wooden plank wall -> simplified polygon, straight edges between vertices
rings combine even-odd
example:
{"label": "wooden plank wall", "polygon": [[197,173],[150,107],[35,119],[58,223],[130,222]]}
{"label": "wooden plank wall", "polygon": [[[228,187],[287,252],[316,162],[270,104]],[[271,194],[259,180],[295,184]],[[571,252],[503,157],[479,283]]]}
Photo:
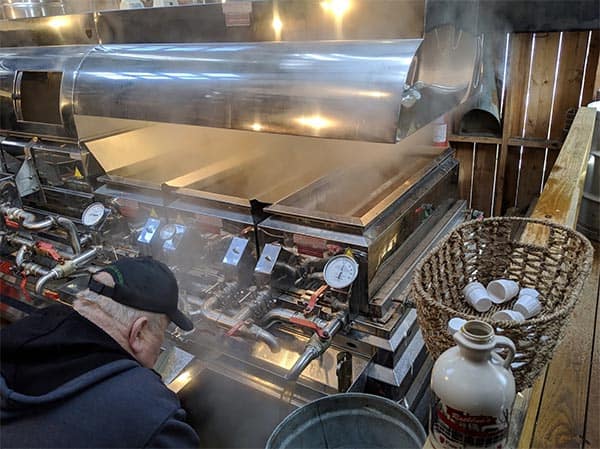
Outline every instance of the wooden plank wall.
{"label": "wooden plank wall", "polygon": [[[569,109],[584,105],[593,100],[600,48],[600,30],[593,31],[544,33],[518,33],[507,35],[486,36],[486,41],[494,50],[495,67],[498,78],[504,77],[504,83],[500,82],[499,95],[501,99],[502,134],[499,138],[450,136],[451,144],[461,165],[459,179],[461,196],[467,200],[472,208],[483,211],[486,216],[524,213],[539,195],[556,159],[565,136],[564,130]],[[457,123],[460,119],[456,117],[451,121]]]}

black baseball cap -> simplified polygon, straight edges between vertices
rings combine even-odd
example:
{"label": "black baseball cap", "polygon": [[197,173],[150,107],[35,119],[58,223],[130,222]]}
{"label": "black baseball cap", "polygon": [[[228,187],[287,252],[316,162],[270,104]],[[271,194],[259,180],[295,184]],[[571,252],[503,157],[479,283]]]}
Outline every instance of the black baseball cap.
{"label": "black baseball cap", "polygon": [[178,309],[178,286],[174,275],[166,265],[150,257],[142,257],[132,258],[124,257],[99,271],[110,274],[115,284],[113,288],[95,280],[92,275],[88,284],[90,290],[101,295],[108,297],[124,305],[140,310],[165,314],[174,323],[183,330],[188,331],[192,330],[194,326],[190,319]]}

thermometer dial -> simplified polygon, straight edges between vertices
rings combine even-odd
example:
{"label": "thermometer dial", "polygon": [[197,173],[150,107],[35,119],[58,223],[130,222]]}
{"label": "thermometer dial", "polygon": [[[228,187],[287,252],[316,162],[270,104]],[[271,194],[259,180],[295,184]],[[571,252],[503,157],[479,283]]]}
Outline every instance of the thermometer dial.
{"label": "thermometer dial", "polygon": [[82,214],[82,223],[86,226],[91,227],[95,226],[100,223],[103,218],[105,214],[105,209],[103,204],[99,202],[96,202],[91,204],[86,208]]}
{"label": "thermometer dial", "polygon": [[331,288],[340,289],[347,287],[354,282],[358,274],[358,263],[351,257],[347,255],[339,255],[331,258],[324,267],[324,278],[326,282]]}

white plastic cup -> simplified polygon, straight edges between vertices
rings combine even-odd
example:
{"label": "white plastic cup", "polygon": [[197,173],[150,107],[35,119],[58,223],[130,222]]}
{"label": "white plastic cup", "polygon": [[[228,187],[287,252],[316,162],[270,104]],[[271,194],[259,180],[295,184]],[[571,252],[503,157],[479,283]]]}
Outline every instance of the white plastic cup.
{"label": "white plastic cup", "polygon": [[493,314],[491,318],[492,320],[505,321],[512,321],[521,322],[525,320],[525,318],[523,314],[517,311],[513,310],[502,310]]}
{"label": "white plastic cup", "polygon": [[533,296],[527,295],[521,295],[518,300],[513,306],[513,310],[520,313],[527,319],[531,318],[540,313],[542,309],[542,305],[538,298]]}
{"label": "white plastic cup", "polygon": [[487,287],[487,291],[490,296],[491,300],[496,304],[501,304],[505,302],[510,300],[515,297],[519,294],[519,286],[517,282],[511,280],[505,279],[498,279],[490,282]]}
{"label": "white plastic cup", "polygon": [[466,296],[468,292],[472,290],[473,289],[481,289],[481,288],[485,289],[485,287],[482,283],[475,281],[473,282],[471,282],[465,286],[463,290],[463,294]]}
{"label": "white plastic cup", "polygon": [[463,325],[468,321],[459,317],[454,317],[448,321],[448,331],[450,335],[453,335],[461,329]]}
{"label": "white plastic cup", "polygon": [[519,297],[524,296],[531,296],[537,299],[540,297],[540,293],[535,289],[531,288],[522,288],[519,293]]}
{"label": "white plastic cup", "polygon": [[467,302],[476,310],[479,312],[486,312],[490,309],[492,305],[492,301],[489,294],[485,288],[482,283],[476,282],[471,282],[463,289],[463,293]]}

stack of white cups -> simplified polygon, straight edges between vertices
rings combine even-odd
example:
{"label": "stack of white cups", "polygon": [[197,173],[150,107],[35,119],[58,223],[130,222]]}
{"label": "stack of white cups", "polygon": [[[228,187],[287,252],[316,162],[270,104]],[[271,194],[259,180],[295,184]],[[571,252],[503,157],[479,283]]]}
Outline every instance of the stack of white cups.
{"label": "stack of white cups", "polygon": [[539,300],[540,295],[538,291],[532,288],[527,288],[519,289],[519,283],[508,279],[500,279],[491,281],[486,288],[479,282],[471,282],[463,289],[463,293],[467,302],[477,311],[483,313],[488,311],[492,306],[492,304],[501,304],[511,300],[519,294],[519,297],[512,310],[504,310],[496,312],[491,318],[494,320],[501,320],[522,321],[533,317],[541,312],[541,304]]}

